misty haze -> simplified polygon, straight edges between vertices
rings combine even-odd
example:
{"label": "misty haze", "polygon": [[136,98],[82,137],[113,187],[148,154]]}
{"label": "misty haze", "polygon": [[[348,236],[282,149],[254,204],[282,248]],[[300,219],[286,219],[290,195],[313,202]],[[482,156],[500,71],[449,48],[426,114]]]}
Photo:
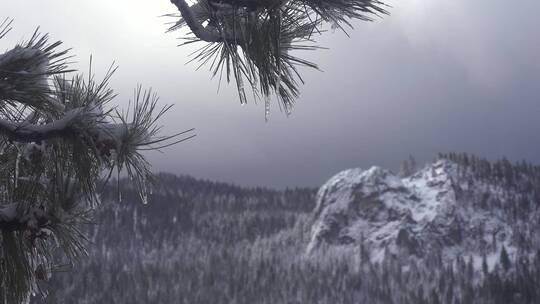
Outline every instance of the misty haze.
{"label": "misty haze", "polygon": [[0,3],[0,304],[41,303],[291,303],[424,303],[435,304],[540,303],[540,113],[540,1],[527,0],[512,4],[498,0],[387,0],[223,0],[97,1],[22,0]]}

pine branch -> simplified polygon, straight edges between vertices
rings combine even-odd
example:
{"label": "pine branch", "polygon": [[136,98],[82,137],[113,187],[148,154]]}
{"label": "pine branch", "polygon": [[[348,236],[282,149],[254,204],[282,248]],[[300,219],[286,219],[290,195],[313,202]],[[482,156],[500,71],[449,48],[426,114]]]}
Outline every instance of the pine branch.
{"label": "pine branch", "polygon": [[[161,135],[162,127],[157,122],[171,106],[157,107],[157,96],[148,91],[143,93],[140,86],[136,91],[132,115],[119,115],[116,107],[106,108],[115,95],[108,82],[115,69],[113,64],[101,82],[96,82],[90,70],[89,77],[76,76],[66,81],[66,51],[55,52],[60,42],[49,44],[46,35],[40,35],[36,32],[27,43],[20,44],[0,55],[0,304],[6,299],[17,304],[27,300],[30,294],[42,294],[38,281],[46,279],[42,269],[50,269],[56,258],[56,252],[59,246],[66,257],[73,261],[86,253],[87,238],[81,225],[91,223],[93,212],[100,201],[97,186],[102,181],[102,174],[108,171],[126,169],[130,177],[134,178],[142,201],[147,202],[149,191],[148,184],[154,180],[149,163],[142,154],[143,150],[161,149],[190,138],[182,132],[168,136]],[[10,21],[0,22],[0,39],[9,31]]]}
{"label": "pine branch", "polygon": [[0,119],[0,132],[7,136],[11,141],[26,142],[36,142],[56,138],[69,138],[77,135],[77,128],[74,128],[74,124],[78,122],[81,116],[81,111],[77,110],[73,110],[69,112],[62,118],[47,124],[35,125],[37,124],[30,124],[23,122],[15,122],[4,119]]}
{"label": "pine branch", "polygon": [[268,115],[271,95],[277,96],[280,108],[289,113],[300,93],[299,86],[303,82],[297,67],[301,66],[317,68],[316,64],[292,55],[289,51],[298,50],[313,50],[319,48],[314,42],[313,37],[323,32],[322,26],[326,23],[344,30],[343,25],[353,28],[350,20],[372,21],[374,17],[387,14],[384,3],[377,0],[221,0],[200,0],[190,7],[185,0],[170,0],[176,6],[182,17],[168,31],[172,31],[188,26],[194,37],[187,36],[185,44],[201,41],[209,43],[197,51],[193,60],[199,60],[201,66],[208,64],[213,75],[220,74],[220,80],[225,70],[226,82],[235,81],[241,104],[247,103],[245,82],[247,82],[256,100],[262,97],[265,101],[265,114]]}
{"label": "pine branch", "polygon": [[198,38],[204,41],[209,42],[223,42],[224,39],[214,32],[210,31],[200,23],[194,13],[185,0],[171,0],[171,3],[175,5],[181,14],[184,20],[194,35]]}
{"label": "pine branch", "polygon": [[44,227],[51,222],[51,218],[45,213],[43,209],[33,207],[26,210],[24,204],[18,203],[10,203],[12,204],[0,205],[0,230],[12,232],[17,231],[37,231]]}

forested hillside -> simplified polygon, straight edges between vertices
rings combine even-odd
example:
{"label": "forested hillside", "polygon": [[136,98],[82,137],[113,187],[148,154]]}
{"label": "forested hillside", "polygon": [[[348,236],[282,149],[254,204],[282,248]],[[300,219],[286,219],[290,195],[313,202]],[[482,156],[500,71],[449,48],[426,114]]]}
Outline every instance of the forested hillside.
{"label": "forested hillside", "polygon": [[[35,303],[331,303],[476,303],[538,303],[540,299],[540,252],[537,248],[517,249],[509,254],[504,246],[494,258],[477,260],[466,254],[449,261],[443,258],[440,252],[432,252],[406,259],[390,254],[381,261],[373,261],[366,252],[370,249],[362,245],[320,245],[315,252],[306,252],[315,218],[316,189],[292,189],[281,191],[258,188],[248,188],[163,174],[160,186],[153,191],[149,205],[136,204],[136,193],[131,191],[128,179],[120,182],[124,195],[119,203],[115,189],[108,189],[97,225],[90,226],[92,249],[76,271],[54,274],[49,282],[51,293],[45,301],[34,299]],[[523,200],[503,202],[487,207],[516,215],[507,217],[519,219],[539,210],[538,193],[538,168],[524,163],[514,164],[504,161],[494,163],[464,155],[451,154],[439,156],[456,164],[462,172],[466,171],[477,179],[494,180],[502,187],[521,189],[529,186],[527,212],[523,208]],[[530,223],[530,227],[536,227],[540,223]]]}

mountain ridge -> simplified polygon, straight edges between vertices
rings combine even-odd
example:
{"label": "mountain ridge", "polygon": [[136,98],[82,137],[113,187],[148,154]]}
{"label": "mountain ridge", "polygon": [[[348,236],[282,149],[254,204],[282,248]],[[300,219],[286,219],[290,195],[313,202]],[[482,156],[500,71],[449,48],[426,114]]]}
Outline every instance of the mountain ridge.
{"label": "mountain ridge", "polygon": [[485,255],[492,262],[503,248],[513,257],[520,251],[532,252],[531,248],[539,248],[538,238],[540,213],[537,189],[533,185],[538,177],[525,174],[503,162],[489,170],[494,172],[506,167],[500,178],[485,179],[468,164],[447,157],[436,160],[410,176],[401,178],[389,171],[378,167],[373,167],[367,170],[351,169],[338,173],[320,188],[318,192],[310,243],[307,247],[307,253],[314,253],[322,244],[344,246],[362,246],[368,248],[368,256],[373,261],[382,261],[387,254],[402,257],[407,256],[424,257],[430,254],[440,254],[443,260],[452,261],[458,256],[472,256],[478,266]]}
{"label": "mountain ridge", "polygon": [[[400,233],[398,229],[378,240],[393,244],[402,251],[396,253],[352,239],[344,242],[322,243],[314,247],[312,254],[304,254],[313,236],[314,225],[330,204],[328,200],[317,206],[316,189],[297,189],[283,192],[259,189],[252,190],[212,181],[201,181],[191,177],[161,176],[161,183],[153,192],[147,205],[138,203],[137,195],[129,186],[130,180],[122,180],[119,187],[124,190],[122,201],[117,201],[117,189],[108,188],[98,215],[99,224],[87,227],[92,247],[88,256],[78,262],[78,271],[54,273],[47,283],[51,288],[47,299],[34,298],[30,303],[198,303],[205,304],[258,303],[262,304],[289,303],[457,304],[507,304],[540,303],[540,249],[533,257],[530,253],[539,248],[538,221],[527,222],[537,212],[540,199],[540,168],[525,164],[511,164],[503,161],[492,163],[471,156],[451,155],[446,157],[455,164],[455,170],[447,172],[461,183],[450,183],[441,175],[428,181],[421,174],[409,176],[405,181],[388,170],[380,169],[350,171],[350,176],[365,182],[356,196],[359,200],[369,193],[372,199],[380,196],[401,198],[403,202],[394,202],[394,209],[360,208],[364,215],[372,215],[371,221],[404,220],[408,226],[425,220],[425,231],[432,233],[438,229],[434,214],[428,211],[441,207],[436,205],[415,206],[429,195],[436,198],[439,191],[428,192],[430,188],[451,190],[440,195],[439,199],[458,197],[463,204],[455,210],[481,210],[494,219],[501,219],[513,229],[516,252],[504,242],[497,241],[498,257],[488,233],[481,234],[461,223],[464,243],[470,245],[471,251],[464,250],[452,261],[436,254],[436,250],[426,251],[420,234],[414,230]],[[469,240],[472,235],[484,235],[485,260],[475,246]],[[414,256],[407,252],[408,240],[417,238],[419,250]],[[491,185],[489,197],[483,198],[484,191],[471,191],[466,189],[480,189],[482,184]],[[364,253],[389,255],[381,261],[364,258]],[[502,193],[524,193],[522,198],[503,198]],[[326,197],[340,187],[327,187]],[[342,183],[350,185],[348,176],[344,173]],[[472,193],[478,193],[476,199],[465,199]],[[349,223],[353,224],[357,218],[350,216]],[[430,177],[432,171],[423,170]]]}

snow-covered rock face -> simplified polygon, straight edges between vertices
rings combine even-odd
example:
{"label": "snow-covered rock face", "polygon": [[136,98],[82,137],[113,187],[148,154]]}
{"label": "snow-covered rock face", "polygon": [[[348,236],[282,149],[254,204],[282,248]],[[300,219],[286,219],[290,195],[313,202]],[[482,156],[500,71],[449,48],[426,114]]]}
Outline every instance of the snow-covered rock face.
{"label": "snow-covered rock face", "polygon": [[[310,254],[324,244],[328,245],[361,246],[366,249],[371,260],[380,261],[387,254],[422,257],[436,252],[446,259],[452,259],[459,255],[478,257],[497,253],[504,244],[509,252],[514,252],[518,236],[512,232],[519,226],[519,222],[509,223],[509,212],[504,212],[506,203],[527,196],[519,191],[506,189],[484,180],[478,179],[469,171],[448,160],[438,160],[409,177],[401,179],[389,171],[376,167],[367,170],[355,169],[346,170],[332,177],[318,192],[311,237],[307,250]],[[531,212],[529,220],[538,220],[538,215]]]}

